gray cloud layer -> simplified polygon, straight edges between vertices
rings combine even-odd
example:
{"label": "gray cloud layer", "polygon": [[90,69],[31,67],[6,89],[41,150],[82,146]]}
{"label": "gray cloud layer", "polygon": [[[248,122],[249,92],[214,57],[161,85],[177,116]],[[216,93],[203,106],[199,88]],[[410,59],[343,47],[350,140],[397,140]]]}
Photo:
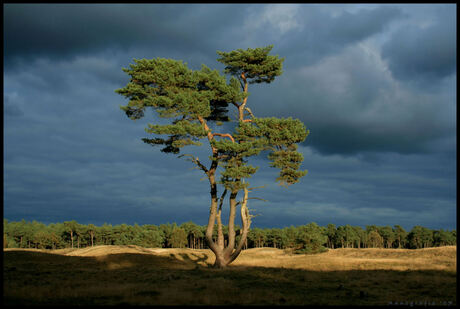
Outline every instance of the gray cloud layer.
{"label": "gray cloud layer", "polygon": [[[452,6],[370,5],[221,5],[160,5],[6,4],[4,8],[4,146],[4,217],[52,222],[74,219],[83,222],[104,223],[154,223],[194,221],[205,225],[208,212],[208,188],[199,171],[191,170],[190,163],[162,153],[140,142],[149,119],[132,122],[117,107],[127,102],[113,91],[128,82],[122,70],[135,58],[163,57],[181,59],[197,70],[202,63],[221,70],[215,51],[275,44],[274,53],[286,58],[283,75],[272,84],[253,86],[248,102],[257,116],[292,116],[303,120],[311,132],[301,149],[305,156],[304,167],[310,172],[300,183],[286,190],[275,185],[276,171],[268,168],[263,157],[254,163],[262,168],[250,183],[269,186],[253,194],[270,200],[266,203],[254,201],[253,210],[262,215],[254,219],[256,226],[283,226],[310,222],[360,225],[371,224],[402,224],[409,228],[417,223],[434,228],[455,226],[456,192],[456,78],[455,12]],[[207,157],[206,150],[198,150],[200,157]]]}
{"label": "gray cloud layer", "polygon": [[456,34],[456,15],[452,8],[448,6],[446,7],[441,7],[436,10],[437,19],[427,25],[409,25],[392,34],[391,39],[385,43],[382,49],[382,54],[383,58],[388,60],[391,71],[398,78],[404,80],[413,80],[428,79],[428,83],[432,83],[435,79],[441,79],[456,72],[456,41],[452,39]]}

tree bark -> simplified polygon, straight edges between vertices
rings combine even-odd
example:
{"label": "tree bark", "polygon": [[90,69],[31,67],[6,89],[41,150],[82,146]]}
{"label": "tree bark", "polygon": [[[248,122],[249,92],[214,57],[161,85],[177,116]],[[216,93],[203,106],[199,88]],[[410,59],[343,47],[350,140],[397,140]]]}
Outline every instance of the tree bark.
{"label": "tree bark", "polygon": [[[241,203],[241,214],[242,228],[242,232],[241,237],[238,244],[236,248],[231,255],[229,263],[230,263],[236,259],[240,253],[243,247],[246,242],[251,222],[249,212],[247,207],[248,195],[249,190],[246,188],[244,188],[244,195],[243,200]],[[236,208],[236,204],[235,202],[235,206]]]}
{"label": "tree bark", "polygon": [[219,206],[216,218],[217,222],[217,241],[218,247],[222,250],[223,250],[225,246],[224,239],[223,229],[221,216],[223,200],[226,194],[227,190],[224,190],[224,191],[220,199]]}
{"label": "tree bark", "polygon": [[229,230],[228,242],[226,247],[222,246],[219,240],[219,235],[218,237],[217,244],[212,238],[213,229],[216,219],[219,225],[219,212],[217,208],[218,204],[217,194],[211,189],[211,207],[206,234],[206,238],[209,248],[212,250],[216,257],[214,267],[219,268],[224,268],[237,258],[246,242],[250,224],[250,218],[247,206],[247,200],[249,191],[246,187],[243,200],[241,203],[241,210],[242,230],[241,237],[236,248],[235,247],[235,239],[236,233],[234,229],[234,221],[236,213],[237,201],[236,203],[237,190],[233,191],[230,197],[230,210],[228,230]]}
{"label": "tree bark", "polygon": [[[239,120],[244,122],[244,113],[245,107],[247,103],[247,98],[246,96],[243,100],[242,104],[239,107],[238,105],[239,116]],[[242,72],[241,75],[241,77],[244,82],[243,90],[246,95],[248,92],[248,83],[244,72]]]}

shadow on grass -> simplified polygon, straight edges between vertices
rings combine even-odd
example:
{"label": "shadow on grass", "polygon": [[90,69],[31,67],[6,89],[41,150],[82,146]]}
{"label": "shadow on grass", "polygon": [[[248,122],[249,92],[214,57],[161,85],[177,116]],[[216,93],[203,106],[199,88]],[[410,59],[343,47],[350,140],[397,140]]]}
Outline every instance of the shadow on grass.
{"label": "shadow on grass", "polygon": [[207,266],[207,255],[200,253],[181,253],[177,255],[163,256],[138,253],[123,253],[92,257],[66,256],[41,252],[21,251],[6,251],[3,255],[4,304],[11,305],[384,305],[407,302],[437,304],[456,304],[456,273],[441,271],[395,271],[391,270],[313,271],[295,269],[245,266],[231,266],[225,269],[215,269]]}
{"label": "shadow on grass", "polygon": [[[191,253],[189,254],[185,253],[181,253],[179,254],[182,258],[182,260],[189,264],[194,264],[196,268],[205,267],[210,267],[213,265],[212,264],[207,262],[208,258],[208,256],[204,253],[200,255],[201,254]],[[192,256],[193,258],[190,257]]]}

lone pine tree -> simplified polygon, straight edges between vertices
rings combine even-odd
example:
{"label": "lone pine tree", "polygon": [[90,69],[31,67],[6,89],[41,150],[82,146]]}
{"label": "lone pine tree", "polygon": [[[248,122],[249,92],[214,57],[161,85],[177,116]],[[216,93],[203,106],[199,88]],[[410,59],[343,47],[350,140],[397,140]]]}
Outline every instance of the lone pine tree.
{"label": "lone pine tree", "polygon": [[[282,64],[284,59],[269,54],[273,46],[268,47],[216,53],[221,57],[217,60],[226,66],[224,72],[230,75],[230,79],[202,64],[201,70],[191,70],[181,61],[159,58],[149,60],[143,59],[134,59],[134,63],[123,69],[131,78],[127,86],[115,91],[129,99],[129,103],[121,108],[131,120],[143,118],[148,107],[156,111],[159,117],[171,120],[168,124],[149,124],[145,131],[155,137],[142,139],[145,143],[155,146],[160,145],[165,153],[179,154],[183,147],[190,145],[202,146],[202,139],[207,140],[210,152],[209,161],[203,161],[193,154],[183,154],[179,156],[187,158],[208,177],[210,188],[211,203],[206,235],[206,239],[210,248],[216,256],[215,267],[224,267],[234,261],[240,253],[246,241],[251,222],[251,216],[248,209],[248,196],[251,189],[247,180],[259,169],[248,163],[248,158],[259,155],[263,151],[267,151],[271,166],[280,170],[277,180],[280,184],[286,186],[296,183],[306,172],[299,169],[304,157],[297,150],[297,144],[305,140],[309,133],[302,122],[297,119],[287,118],[257,118],[248,105],[248,85],[256,83],[270,83],[278,76],[282,74]],[[221,215],[223,202],[229,192],[228,242],[225,247]],[[240,209],[242,227],[236,232],[234,223],[238,205]],[[230,119],[229,108],[235,108],[237,119]],[[217,240],[213,239],[214,224],[217,224]],[[242,200],[237,202],[237,194],[243,192]],[[236,244],[236,234],[241,236]]]}

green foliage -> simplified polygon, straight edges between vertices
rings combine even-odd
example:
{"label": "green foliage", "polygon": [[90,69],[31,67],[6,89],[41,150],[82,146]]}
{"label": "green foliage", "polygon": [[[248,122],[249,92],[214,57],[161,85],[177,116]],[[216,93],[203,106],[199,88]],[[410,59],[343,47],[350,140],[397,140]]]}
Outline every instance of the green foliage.
{"label": "green foliage", "polygon": [[456,243],[456,233],[450,232],[446,230],[440,229],[441,230],[434,231],[433,234],[433,242],[434,246],[444,246],[449,244]]}
{"label": "green foliage", "polygon": [[355,231],[356,236],[356,240],[354,244],[356,246],[359,248],[365,246],[367,240],[367,236],[366,232],[362,227],[358,226],[353,226],[353,228]]}
{"label": "green foliage", "polygon": [[[4,220],[4,237],[6,241],[7,248],[33,248],[52,249],[71,248],[69,225],[74,228],[74,246],[86,247],[91,246],[91,235],[89,231],[93,231],[94,241],[93,245],[136,245],[149,248],[163,247],[168,248],[207,248],[204,238],[206,226],[201,226],[189,221],[179,226],[175,223],[171,224],[132,226],[125,224],[116,225],[106,224],[100,226],[80,224],[74,220],[61,223],[52,223],[48,225],[34,221],[29,223],[24,220],[17,222]],[[278,228],[255,228],[250,230],[248,236],[248,248],[269,246],[282,249],[291,248],[295,249],[296,253],[312,253],[324,251],[324,247],[331,248],[348,247],[359,248],[357,247],[383,248],[385,244],[383,236],[379,234],[379,230],[384,230],[389,228],[372,225],[365,228],[347,225],[336,228],[334,224],[329,224],[325,227],[318,226],[315,222],[303,226]],[[401,236],[401,247],[415,249],[434,246],[456,245],[456,230],[432,230],[416,225],[409,234],[396,224],[393,233]],[[400,243],[396,239],[389,248],[398,248]],[[223,226],[224,235],[228,238],[228,226]],[[215,225],[215,237],[218,229]],[[241,229],[236,225],[236,230]]]}
{"label": "green foliage", "polygon": [[328,244],[326,245],[330,248],[334,248],[334,244],[336,243],[337,235],[337,230],[335,224],[330,223],[330,224],[327,225],[326,229],[326,233]]}
{"label": "green foliage", "polygon": [[261,82],[269,83],[273,81],[275,77],[282,74],[282,65],[284,58],[279,59],[278,55],[274,56],[269,54],[274,45],[270,45],[262,48],[254,48],[256,49],[249,48],[246,50],[239,49],[229,52],[218,51],[217,54],[222,57],[217,60],[226,65],[225,72],[234,76],[240,77],[243,72],[246,76],[246,78],[250,80],[249,83],[263,83]]}
{"label": "green foliage", "polygon": [[267,239],[266,231],[263,230],[263,229],[255,227],[256,228],[251,229],[248,234],[248,241],[252,244],[251,247],[263,247]]}
{"label": "green foliage", "polygon": [[406,243],[405,240],[407,236],[407,232],[399,225],[395,225],[394,227],[395,239],[399,248],[404,247],[405,243]]}
{"label": "green foliage", "polygon": [[297,237],[297,242],[299,245],[295,252],[298,253],[318,253],[323,252],[327,250],[324,246],[327,242],[327,237],[325,229],[324,229],[319,226],[314,222],[298,228]]}
{"label": "green foliage", "polygon": [[431,247],[434,239],[433,238],[433,231],[421,226],[414,226],[408,235],[408,240],[410,248],[422,248]]}
{"label": "green foliage", "polygon": [[170,236],[170,240],[169,240],[172,247],[177,248],[185,248],[187,243],[187,235],[184,229],[180,227],[174,227],[172,231]]}
{"label": "green foliage", "polygon": [[266,150],[270,151],[268,157],[272,161],[270,166],[280,169],[279,177],[276,180],[282,185],[289,185],[298,182],[300,178],[306,175],[307,171],[298,170],[303,160],[303,155],[297,151],[297,144],[305,140],[309,133],[304,124],[299,119],[285,118],[272,118],[257,118],[250,122],[240,122],[236,130],[235,138],[241,143],[239,144],[245,146],[244,150],[240,152],[242,156],[247,157],[257,155],[262,151]]}
{"label": "green foliage", "polygon": [[239,89],[233,78],[228,84],[225,77],[203,65],[201,71],[192,71],[183,62],[170,59],[157,58],[152,60],[140,59],[134,59],[134,64],[131,64],[129,69],[123,69],[124,72],[131,76],[131,81],[123,88],[115,91],[129,99],[129,104],[120,108],[133,120],[143,118],[146,108],[151,108],[156,111],[160,118],[171,118],[171,124],[167,125],[151,124],[145,131],[152,134],[169,135],[169,138],[144,138],[143,141],[152,145],[164,145],[163,152],[179,153],[180,148],[189,145],[202,145],[197,141],[207,135],[199,120],[200,117],[207,120],[221,122],[230,120],[227,114],[228,104],[242,100],[245,96]]}
{"label": "green foliage", "polygon": [[373,248],[383,248],[383,238],[379,233],[377,230],[372,230],[368,233],[368,237],[367,244],[368,242],[368,247]]}
{"label": "green foliage", "polygon": [[153,225],[144,225],[146,226],[138,227],[137,233],[135,233],[135,238],[136,242],[134,244],[144,247],[153,248],[162,247],[164,239],[164,235],[163,233],[157,226]]}
{"label": "green foliage", "polygon": [[211,129],[204,121],[212,122],[217,126],[230,120],[228,108],[230,104],[242,108],[246,106],[246,100],[248,96],[247,83],[269,83],[282,73],[282,64],[284,59],[269,54],[274,46],[243,50],[239,49],[228,53],[218,51],[219,61],[226,65],[224,72],[233,76],[228,80],[216,70],[212,70],[203,64],[199,71],[190,70],[182,61],[159,58],[149,60],[145,59],[134,59],[134,63],[122,70],[132,78],[124,88],[115,91],[129,99],[129,103],[121,108],[131,120],[144,117],[146,108],[151,108],[156,111],[159,117],[170,119],[170,124],[149,124],[145,131],[156,136],[151,138],[141,138],[144,142],[153,146],[163,145],[162,152],[179,154],[182,148],[189,145],[201,146],[200,138],[208,138],[210,146],[218,152],[211,157],[222,169],[220,181],[227,189],[239,190],[249,185],[241,180],[250,178],[259,168],[248,164],[248,158],[259,154],[265,150],[269,150],[270,166],[281,169],[277,181],[282,185],[289,185],[297,182],[307,173],[299,169],[304,157],[297,150],[297,143],[303,142],[309,133],[302,122],[296,119],[257,118],[248,110],[252,117],[249,122],[239,121],[231,133],[215,133],[235,137],[215,139]]}
{"label": "green foliage", "polygon": [[380,229],[380,234],[383,238],[385,245],[387,248],[391,248],[394,241],[395,241],[396,237],[396,235],[392,228],[389,226],[385,226]]}
{"label": "green foliage", "polygon": [[348,225],[338,227],[336,233],[336,239],[339,241],[342,248],[346,247],[347,248],[353,247],[359,243],[361,242],[360,231],[347,224]]}

